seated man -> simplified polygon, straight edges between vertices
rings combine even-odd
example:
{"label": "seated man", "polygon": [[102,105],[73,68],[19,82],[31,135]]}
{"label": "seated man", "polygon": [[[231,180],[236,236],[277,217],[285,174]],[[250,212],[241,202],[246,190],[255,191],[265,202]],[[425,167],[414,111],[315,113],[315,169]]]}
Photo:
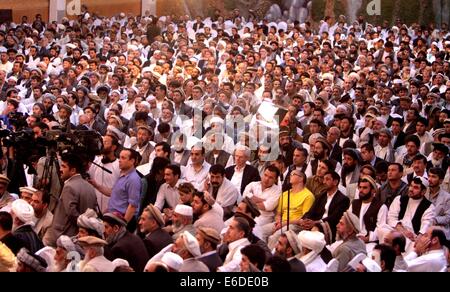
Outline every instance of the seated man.
{"label": "seated man", "polygon": [[387,222],[388,226],[385,226],[383,232],[388,232],[391,230],[395,229],[403,233],[408,240],[406,250],[408,253],[412,248],[412,242],[414,242],[419,234],[424,234],[429,227],[432,226],[434,217],[434,207],[431,202],[424,198],[425,192],[429,185],[428,180],[423,177],[415,177],[412,181],[409,187],[408,196],[398,197],[400,196],[395,197],[389,209]]}
{"label": "seated man", "polygon": [[300,260],[305,266],[307,272],[323,272],[327,270],[327,265],[321,257],[321,253],[326,244],[325,238],[322,232],[315,231],[301,231],[298,236],[301,248],[300,255],[299,253]]}
{"label": "seated man", "polygon": [[244,198],[247,197],[257,206],[261,214],[261,215],[255,218],[256,225],[255,229],[261,229],[265,225],[274,222],[274,211],[278,204],[279,198],[281,194],[281,186],[274,184],[278,181],[279,171],[276,167],[272,166],[268,166],[264,172],[264,175],[261,181],[255,182],[250,183],[245,189],[243,196]]}
{"label": "seated man", "polygon": [[342,272],[347,270],[347,264],[357,255],[361,253],[366,255],[366,247],[363,241],[356,236],[360,233],[360,227],[359,218],[351,212],[345,211],[337,226],[337,233],[343,241],[333,252],[333,257],[338,260],[339,264],[338,272]]}
{"label": "seated man", "polygon": [[447,269],[447,260],[445,255],[444,246],[446,239],[444,231],[439,227],[429,227],[426,232],[417,239],[415,246],[415,251],[405,257],[408,267],[407,272],[445,272]]}
{"label": "seated man", "polygon": [[306,175],[299,170],[296,169],[291,171],[290,178],[291,190],[285,191],[279,200],[275,218],[275,222],[263,226],[263,240],[270,236],[268,242],[269,248],[273,248],[280,234],[279,230],[282,229],[284,232],[287,228],[287,224],[289,223],[289,229],[297,233],[302,229],[299,224],[301,219],[310,209],[314,202],[315,198],[313,194],[305,187],[306,179]]}

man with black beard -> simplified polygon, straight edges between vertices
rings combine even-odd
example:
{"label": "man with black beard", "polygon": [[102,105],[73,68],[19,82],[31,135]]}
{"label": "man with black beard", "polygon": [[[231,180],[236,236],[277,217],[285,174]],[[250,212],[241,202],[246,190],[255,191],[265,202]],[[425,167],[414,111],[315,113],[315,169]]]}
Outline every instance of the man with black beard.
{"label": "man with black beard", "polygon": [[300,147],[302,145],[298,145],[298,143],[291,138],[289,128],[285,127],[280,127],[279,138],[279,145],[281,152],[280,154],[285,158],[285,161],[287,165],[291,165],[293,162],[293,153],[296,147]]}
{"label": "man with black beard", "polygon": [[447,170],[447,169],[449,165],[449,161],[448,157],[449,149],[445,144],[439,143],[433,143],[433,151],[431,154],[431,162],[430,159],[427,163],[427,167],[428,171],[431,168],[435,167]]}
{"label": "man with black beard", "polygon": [[[313,156],[314,159],[310,161],[306,170],[305,173],[309,178],[315,174],[316,174],[319,162],[325,159],[327,159],[331,150],[331,145],[324,138],[320,137],[316,140],[316,141],[314,145]],[[333,161],[332,162],[336,164],[336,163],[337,162]]]}
{"label": "man with black beard", "polygon": [[351,202],[350,211],[359,218],[362,218],[361,228],[359,233],[357,236],[366,243],[374,242],[378,241],[376,229],[379,226],[386,224],[388,208],[375,196],[378,190],[376,182],[371,176],[362,176],[358,183],[359,198]]}
{"label": "man with black beard", "polygon": [[217,204],[223,208],[224,212],[224,220],[226,220],[233,215],[233,209],[236,203],[240,196],[239,190],[226,178],[225,173],[225,169],[221,164],[211,165],[209,172],[209,183],[207,180],[205,187],[215,200]]}
{"label": "man with black beard", "polygon": [[[105,212],[108,206],[109,199],[112,191],[112,187],[119,178],[120,175],[119,162],[115,154],[119,146],[118,138],[114,135],[108,134],[103,137],[103,144],[102,155],[96,157],[93,164],[91,164],[89,171],[89,177],[88,181],[95,189],[96,194],[99,207],[102,212]],[[104,167],[112,172],[112,173],[107,172],[98,166]]]}
{"label": "man with black beard", "polygon": [[351,188],[349,189],[350,186],[358,183],[360,171],[359,158],[359,154],[355,149],[351,148],[347,148],[343,150],[344,155],[343,158],[343,164],[341,172],[341,182],[343,186],[347,189],[347,195],[350,195],[350,198],[354,198],[356,189]]}

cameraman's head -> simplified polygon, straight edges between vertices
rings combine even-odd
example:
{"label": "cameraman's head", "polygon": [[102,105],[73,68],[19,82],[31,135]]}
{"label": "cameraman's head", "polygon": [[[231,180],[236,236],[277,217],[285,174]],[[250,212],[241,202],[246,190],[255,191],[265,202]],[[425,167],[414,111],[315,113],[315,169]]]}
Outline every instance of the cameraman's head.
{"label": "cameraman's head", "polygon": [[13,98],[9,98],[7,102],[7,112],[8,114],[17,112],[18,106],[19,106],[19,102],[18,100]]}
{"label": "cameraman's head", "polygon": [[49,130],[49,129],[48,125],[42,122],[37,122],[32,125],[32,130],[34,134],[34,138],[36,139],[45,135],[45,131]]}
{"label": "cameraman's head", "polygon": [[60,169],[61,179],[64,181],[68,180],[68,179],[77,174],[81,174],[83,171],[83,164],[82,159],[76,155],[71,153],[67,153],[62,155],[61,160],[62,161]]}
{"label": "cameraman's head", "polygon": [[116,150],[117,150],[119,146],[119,142],[117,137],[115,135],[109,134],[105,134],[107,135],[103,136],[103,148],[102,153],[106,156],[113,154],[113,156]]}

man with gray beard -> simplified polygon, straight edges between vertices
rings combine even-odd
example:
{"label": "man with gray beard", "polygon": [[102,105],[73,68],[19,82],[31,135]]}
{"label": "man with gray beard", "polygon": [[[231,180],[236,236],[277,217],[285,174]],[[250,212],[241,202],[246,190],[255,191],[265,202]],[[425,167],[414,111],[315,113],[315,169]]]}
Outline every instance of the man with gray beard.
{"label": "man with gray beard", "polygon": [[127,223],[120,213],[106,213],[103,217],[105,228],[105,236],[108,244],[105,248],[105,257],[112,261],[115,259],[119,258],[127,260],[134,271],[139,272],[143,271],[146,263],[149,258],[147,250],[142,240],[138,236],[127,231],[126,227]]}
{"label": "man with gray beard", "polygon": [[172,234],[172,237],[174,241],[185,231],[189,232],[195,236],[195,229],[193,225],[193,210],[191,206],[179,204],[175,207],[172,217],[172,225],[163,229]]}

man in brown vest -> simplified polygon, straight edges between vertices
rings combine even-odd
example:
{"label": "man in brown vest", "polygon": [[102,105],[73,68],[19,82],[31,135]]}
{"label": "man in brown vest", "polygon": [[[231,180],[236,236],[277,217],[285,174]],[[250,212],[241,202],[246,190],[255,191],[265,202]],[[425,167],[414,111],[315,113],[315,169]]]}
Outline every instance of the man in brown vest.
{"label": "man in brown vest", "polygon": [[359,198],[353,201],[349,210],[359,218],[361,229],[358,235],[359,238],[366,243],[378,241],[376,230],[376,228],[385,224],[387,219],[388,208],[375,196],[377,192],[377,185],[375,180],[369,176],[362,176],[358,182]]}

